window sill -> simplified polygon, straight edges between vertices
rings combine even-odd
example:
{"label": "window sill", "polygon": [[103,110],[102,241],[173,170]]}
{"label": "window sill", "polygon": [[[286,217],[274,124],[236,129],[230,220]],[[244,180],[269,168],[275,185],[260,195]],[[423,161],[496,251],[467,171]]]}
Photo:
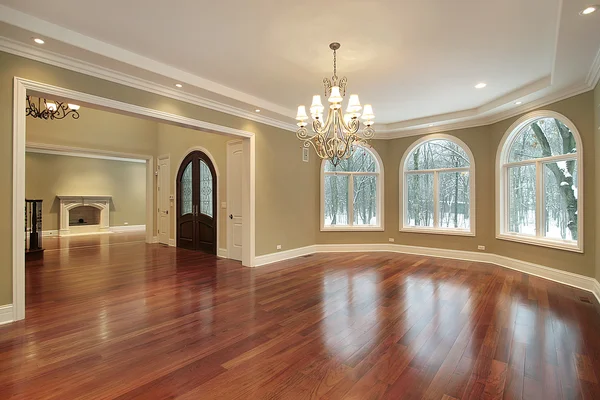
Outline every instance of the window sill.
{"label": "window sill", "polygon": [[582,253],[584,252],[582,247],[580,247],[578,243],[574,244],[572,242],[568,242],[559,240],[544,239],[535,237],[529,237],[521,235],[513,234],[497,234],[496,239],[511,241],[520,243],[524,244],[540,246],[545,247],[574,252]]}
{"label": "window sill", "polygon": [[333,227],[327,226],[329,227],[321,227],[320,231],[323,232],[359,232],[380,231],[384,231],[384,227],[372,226],[345,226]]}
{"label": "window sill", "polygon": [[398,231],[408,233],[431,234],[444,235],[463,236],[467,236],[474,237],[475,233],[471,231],[456,230],[448,229],[435,229],[404,227]]}

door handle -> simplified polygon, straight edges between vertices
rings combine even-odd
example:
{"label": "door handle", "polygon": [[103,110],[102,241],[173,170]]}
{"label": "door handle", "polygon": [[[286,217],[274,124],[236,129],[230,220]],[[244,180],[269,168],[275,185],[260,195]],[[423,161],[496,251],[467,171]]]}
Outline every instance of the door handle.
{"label": "door handle", "polygon": [[229,216],[230,219],[233,219],[233,215],[231,213]]}

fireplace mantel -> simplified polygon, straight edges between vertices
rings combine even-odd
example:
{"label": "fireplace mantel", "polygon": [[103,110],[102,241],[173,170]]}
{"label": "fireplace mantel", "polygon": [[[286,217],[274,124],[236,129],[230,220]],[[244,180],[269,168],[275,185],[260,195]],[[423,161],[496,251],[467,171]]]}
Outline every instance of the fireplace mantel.
{"label": "fireplace mantel", "polygon": [[[113,196],[101,195],[56,195],[60,202],[60,225],[59,236],[67,236],[75,234],[96,233],[105,233],[109,232],[109,221],[110,203]],[[96,225],[70,226],[69,221],[69,211],[80,206],[89,206],[94,207],[100,210],[100,223]]]}

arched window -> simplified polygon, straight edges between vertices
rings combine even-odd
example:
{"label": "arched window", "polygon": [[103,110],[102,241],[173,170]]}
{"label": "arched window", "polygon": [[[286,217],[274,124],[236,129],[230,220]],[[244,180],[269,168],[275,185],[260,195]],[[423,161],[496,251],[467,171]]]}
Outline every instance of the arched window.
{"label": "arched window", "polygon": [[383,230],[383,165],[377,153],[371,148],[357,147],[351,157],[335,166],[328,160],[323,160],[321,168],[321,230]]}
{"label": "arched window", "polygon": [[515,122],[506,133],[500,144],[497,159],[498,191],[497,234],[498,238],[511,240],[581,252],[583,243],[581,225],[582,219],[582,155],[581,140],[576,128],[568,119],[557,113],[546,111],[540,111],[526,115]]}
{"label": "arched window", "polygon": [[461,141],[454,137],[440,134],[427,136],[419,140],[406,150],[400,165],[401,195],[400,230],[405,231],[467,235],[474,235],[475,227],[474,174],[474,160],[469,148]]}

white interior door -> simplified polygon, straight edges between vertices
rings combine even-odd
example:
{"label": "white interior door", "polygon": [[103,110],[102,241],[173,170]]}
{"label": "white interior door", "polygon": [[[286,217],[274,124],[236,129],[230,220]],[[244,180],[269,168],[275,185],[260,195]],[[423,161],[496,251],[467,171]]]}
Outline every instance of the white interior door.
{"label": "white interior door", "polygon": [[158,180],[157,184],[158,196],[158,242],[164,244],[169,244],[170,234],[170,217],[169,213],[170,205],[170,158],[168,157],[158,159]]}
{"label": "white interior door", "polygon": [[243,158],[242,142],[228,142],[227,165],[227,195],[228,199],[227,204],[227,229],[228,237],[227,242],[228,258],[242,261],[242,228],[243,224],[242,211],[242,180]]}

